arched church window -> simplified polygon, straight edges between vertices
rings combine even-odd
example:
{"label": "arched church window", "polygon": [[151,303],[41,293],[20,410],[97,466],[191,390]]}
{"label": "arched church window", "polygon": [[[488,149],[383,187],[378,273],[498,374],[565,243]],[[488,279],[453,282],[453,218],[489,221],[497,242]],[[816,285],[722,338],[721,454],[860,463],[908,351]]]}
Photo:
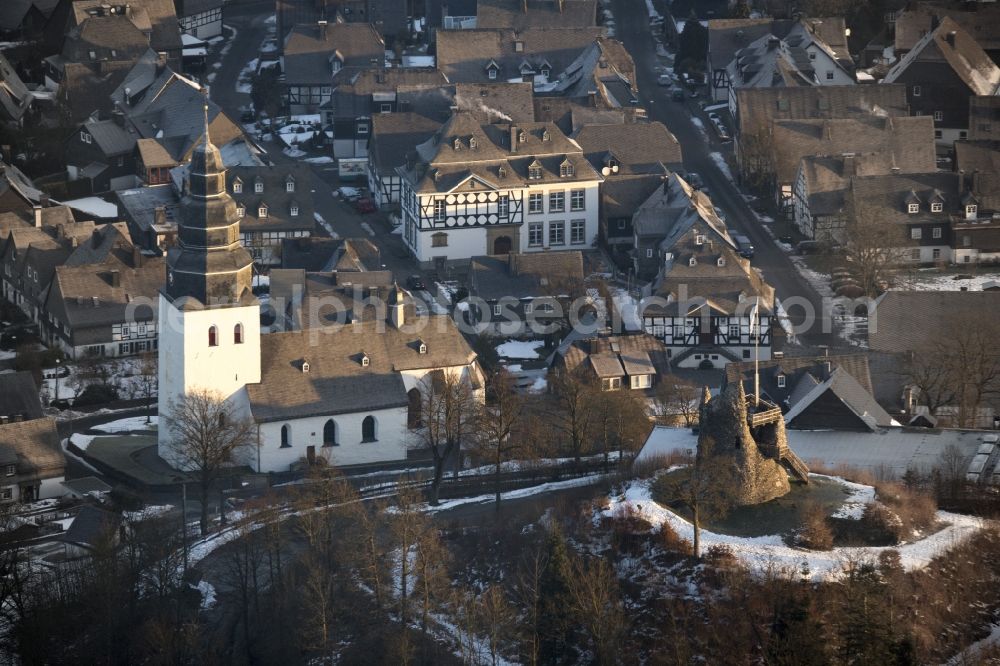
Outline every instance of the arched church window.
{"label": "arched church window", "polygon": [[244,329],[242,323],[237,323],[234,327],[234,344],[242,344],[244,341]]}
{"label": "arched church window", "polygon": [[338,446],[337,438],[336,425],[333,419],[329,419],[325,424],[323,430],[323,446],[325,447]]}
{"label": "arched church window", "polygon": [[376,436],[376,422],[373,416],[370,415],[365,417],[362,423],[362,442],[373,442],[377,441]]}
{"label": "arched church window", "polygon": [[281,441],[280,448],[291,448],[290,439],[290,426],[287,424],[281,426],[280,437]]}
{"label": "arched church window", "polygon": [[218,346],[218,331],[216,325],[211,325],[208,331],[208,345],[211,347]]}

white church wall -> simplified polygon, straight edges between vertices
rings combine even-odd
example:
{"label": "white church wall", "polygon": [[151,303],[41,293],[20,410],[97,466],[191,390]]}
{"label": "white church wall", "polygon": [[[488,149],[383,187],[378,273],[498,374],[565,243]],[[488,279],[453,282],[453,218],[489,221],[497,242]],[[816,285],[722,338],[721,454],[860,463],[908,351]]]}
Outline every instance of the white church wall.
{"label": "white church wall", "polygon": [[[325,457],[333,465],[352,465],[405,460],[407,439],[407,408],[401,407],[367,412],[312,417],[260,424],[260,441],[259,463],[261,472],[272,472],[287,471],[292,465],[307,457],[309,446],[314,446],[316,457]],[[376,442],[362,442],[362,421],[370,414],[376,421]],[[323,434],[325,423],[331,418],[337,426],[336,446],[323,447]],[[281,449],[281,427],[288,424],[290,430],[289,447]]]}

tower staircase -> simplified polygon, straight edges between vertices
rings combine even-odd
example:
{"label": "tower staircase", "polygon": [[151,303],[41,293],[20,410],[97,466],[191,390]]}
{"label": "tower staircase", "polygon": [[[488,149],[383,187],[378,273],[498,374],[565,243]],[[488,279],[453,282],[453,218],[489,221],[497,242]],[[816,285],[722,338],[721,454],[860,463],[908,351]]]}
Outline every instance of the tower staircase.
{"label": "tower staircase", "polygon": [[748,395],[747,400],[747,421],[758,447],[762,454],[777,461],[795,478],[805,484],[809,483],[809,470],[803,461],[787,446],[787,442],[783,440],[762,441],[762,427],[782,421],[783,415],[779,406],[764,400],[756,401],[753,395]]}

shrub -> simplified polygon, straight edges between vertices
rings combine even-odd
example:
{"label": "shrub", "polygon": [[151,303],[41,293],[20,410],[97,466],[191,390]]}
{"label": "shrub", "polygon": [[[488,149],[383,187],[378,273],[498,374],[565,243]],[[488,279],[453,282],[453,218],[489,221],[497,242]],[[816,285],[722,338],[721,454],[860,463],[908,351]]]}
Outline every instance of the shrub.
{"label": "shrub", "polygon": [[648,535],[652,528],[651,523],[640,515],[632,505],[626,505],[616,510],[610,521],[611,535],[611,547],[615,552],[635,555],[642,551],[644,545],[648,540]]}
{"label": "shrub", "polygon": [[819,505],[811,504],[802,511],[802,526],[797,535],[797,544],[811,550],[830,550],[833,546],[833,534],[824,511]]}
{"label": "shrub", "polygon": [[667,551],[673,552],[688,556],[693,553],[693,547],[690,541],[680,538],[669,522],[663,522],[659,530],[658,537],[659,544]]}
{"label": "shrub", "polygon": [[74,406],[83,406],[103,404],[116,400],[118,396],[117,388],[108,384],[91,384],[86,387],[74,401]]}
{"label": "shrub", "polygon": [[935,500],[930,495],[913,490],[897,483],[888,483],[877,486],[876,493],[878,500],[891,509],[899,519],[901,524],[901,537],[907,537],[918,531],[926,529],[934,525],[936,521],[936,514],[937,508]]}
{"label": "shrub", "polygon": [[901,540],[904,533],[902,522],[897,514],[884,504],[877,501],[871,503],[866,506],[861,520],[864,527],[870,531],[875,538],[896,544]]}
{"label": "shrub", "polygon": [[735,568],[739,563],[738,559],[730,546],[726,544],[714,544],[707,549],[703,558],[706,563],[717,568]]}

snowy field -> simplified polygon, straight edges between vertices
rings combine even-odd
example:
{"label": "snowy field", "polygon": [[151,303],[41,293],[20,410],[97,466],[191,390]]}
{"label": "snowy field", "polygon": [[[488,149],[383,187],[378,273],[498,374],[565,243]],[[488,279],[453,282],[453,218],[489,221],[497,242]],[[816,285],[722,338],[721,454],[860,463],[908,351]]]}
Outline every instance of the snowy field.
{"label": "snowy field", "polygon": [[497,346],[497,352],[500,357],[511,359],[536,359],[540,357],[538,349],[543,345],[536,341],[525,341],[511,340]]}
{"label": "snowy field", "polygon": [[96,426],[92,429],[96,432],[107,433],[117,433],[153,429],[157,428],[158,416],[149,416],[150,423],[147,423],[147,416],[138,416],[118,420]]}
{"label": "snowy field", "polygon": [[[946,524],[944,528],[922,540],[893,547],[837,547],[827,551],[813,551],[787,546],[779,535],[756,537],[739,537],[721,534],[702,529],[700,535],[702,549],[707,549],[716,545],[726,545],[752,570],[759,573],[775,570],[799,574],[807,567],[813,581],[837,579],[846,561],[866,557],[877,558],[880,552],[893,549],[899,552],[902,565],[908,570],[923,568],[936,558],[982,529],[984,523],[981,519],[938,511],[937,519]],[[682,539],[693,540],[693,527],[688,521],[652,500],[649,480],[633,481],[622,496],[615,497],[601,515],[611,517],[631,510],[646,520],[656,529],[665,523],[669,524]],[[857,499],[845,509],[852,515],[857,509]]]}
{"label": "snowy field", "polygon": [[919,273],[894,289],[909,291],[958,291],[965,289],[972,291],[982,291],[985,286],[992,283],[1000,286],[1000,273],[990,273],[972,276],[967,274],[960,279],[956,279],[960,274],[945,274],[941,275],[923,274]]}

